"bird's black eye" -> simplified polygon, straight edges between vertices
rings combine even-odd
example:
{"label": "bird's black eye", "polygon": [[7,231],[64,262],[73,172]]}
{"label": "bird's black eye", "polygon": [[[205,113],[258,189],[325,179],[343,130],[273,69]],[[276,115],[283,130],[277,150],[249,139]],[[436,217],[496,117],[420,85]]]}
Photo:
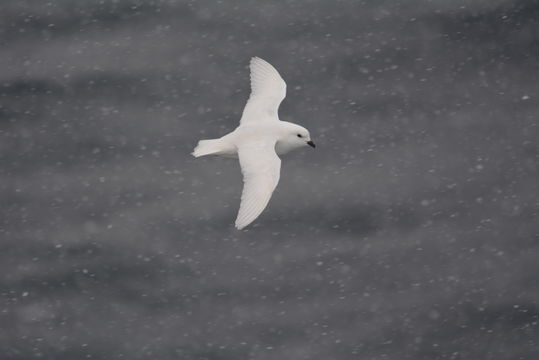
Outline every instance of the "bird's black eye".
{"label": "bird's black eye", "polygon": [[304,137],[300,134],[297,134],[298,139],[299,138],[300,138]]}

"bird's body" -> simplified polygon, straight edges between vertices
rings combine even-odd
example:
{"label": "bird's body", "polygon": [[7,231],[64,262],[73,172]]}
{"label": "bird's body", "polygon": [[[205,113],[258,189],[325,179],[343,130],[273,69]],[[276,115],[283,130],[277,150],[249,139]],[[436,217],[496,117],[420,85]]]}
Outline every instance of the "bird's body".
{"label": "bird's body", "polygon": [[286,84],[275,68],[265,61],[256,57],[251,59],[250,67],[251,71],[251,95],[243,112],[239,127],[230,133],[218,139],[201,140],[193,152],[193,156],[216,155],[231,157],[238,157],[244,178],[244,188],[242,194],[240,209],[235,224],[238,229],[242,229],[256,219],[267,205],[280,177],[280,158],[276,155],[282,155],[294,149],[308,145],[314,147],[308,131],[304,128],[296,124],[279,120],[277,111],[280,103],[286,94]]}

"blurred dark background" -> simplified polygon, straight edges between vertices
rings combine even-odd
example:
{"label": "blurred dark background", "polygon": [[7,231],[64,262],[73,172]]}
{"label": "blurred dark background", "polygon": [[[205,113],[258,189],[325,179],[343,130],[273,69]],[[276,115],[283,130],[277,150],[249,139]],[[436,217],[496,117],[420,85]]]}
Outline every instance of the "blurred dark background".
{"label": "blurred dark background", "polygon": [[[510,0],[280,1],[0,1],[0,359],[204,359],[307,360],[358,359],[539,359],[539,125],[539,1]],[[213,158],[194,159],[189,155],[198,139],[217,137],[235,128],[249,93],[248,61],[258,55],[276,66],[288,84],[288,95],[281,107],[280,118],[308,126],[318,147],[289,154],[283,161],[282,179],[267,210],[246,232],[233,229],[242,184],[237,160]]]}

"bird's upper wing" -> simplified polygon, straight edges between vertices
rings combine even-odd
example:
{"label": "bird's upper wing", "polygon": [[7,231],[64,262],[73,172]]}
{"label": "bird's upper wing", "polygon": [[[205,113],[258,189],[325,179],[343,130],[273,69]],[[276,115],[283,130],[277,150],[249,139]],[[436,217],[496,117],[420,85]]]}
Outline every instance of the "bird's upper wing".
{"label": "bird's upper wing", "polygon": [[244,185],[242,194],[240,207],[235,224],[236,228],[241,229],[248,225],[258,217],[268,204],[272,194],[278,183],[280,176],[280,169],[281,161],[275,151],[275,142],[254,141],[239,146],[238,151],[239,159],[243,176]]}
{"label": "bird's upper wing", "polygon": [[240,120],[240,124],[244,124],[248,122],[255,121],[261,118],[272,118],[277,119],[278,109],[280,104],[286,95],[286,84],[276,69],[270,64],[261,58],[253,57],[250,63],[251,95],[244,109]]}

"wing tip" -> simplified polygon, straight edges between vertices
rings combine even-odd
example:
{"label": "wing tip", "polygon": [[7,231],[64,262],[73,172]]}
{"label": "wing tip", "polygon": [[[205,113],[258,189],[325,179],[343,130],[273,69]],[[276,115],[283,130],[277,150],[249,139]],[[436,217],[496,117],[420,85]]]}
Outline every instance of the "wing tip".
{"label": "wing tip", "polygon": [[241,230],[248,226],[256,220],[260,214],[259,214],[255,216],[242,214],[238,214],[238,216],[235,221],[235,225],[236,229]]}
{"label": "wing tip", "polygon": [[263,65],[267,66],[268,65],[272,68],[274,68],[269,62],[257,56],[252,56],[250,60],[250,66],[254,66],[257,64]]}
{"label": "wing tip", "polygon": [[235,223],[235,228],[238,230],[242,230],[248,225],[250,224],[246,223],[248,224],[238,222],[237,220]]}

